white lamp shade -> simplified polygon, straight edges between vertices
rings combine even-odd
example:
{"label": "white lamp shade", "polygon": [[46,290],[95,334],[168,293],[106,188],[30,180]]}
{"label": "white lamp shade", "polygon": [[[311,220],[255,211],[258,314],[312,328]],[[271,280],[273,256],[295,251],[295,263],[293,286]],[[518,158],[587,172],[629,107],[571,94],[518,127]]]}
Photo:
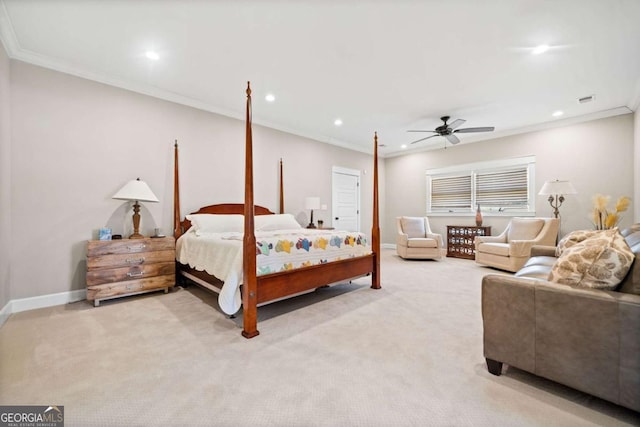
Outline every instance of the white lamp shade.
{"label": "white lamp shade", "polygon": [[307,197],[305,200],[305,208],[311,210],[316,209],[320,209],[320,198],[318,197]]}
{"label": "white lamp shade", "polygon": [[121,200],[131,200],[149,202],[159,202],[158,198],[154,194],[146,183],[138,178],[138,179],[129,181],[111,198]]}
{"label": "white lamp shade", "polygon": [[564,180],[565,181],[557,180],[553,181],[547,181],[542,187],[538,195],[558,195],[573,194],[577,194],[577,192],[573,186],[570,181]]}

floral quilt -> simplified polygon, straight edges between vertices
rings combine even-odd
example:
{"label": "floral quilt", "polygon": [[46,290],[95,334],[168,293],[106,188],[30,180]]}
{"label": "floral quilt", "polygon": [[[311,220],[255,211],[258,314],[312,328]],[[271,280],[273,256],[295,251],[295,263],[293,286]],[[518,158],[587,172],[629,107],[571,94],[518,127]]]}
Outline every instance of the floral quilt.
{"label": "floral quilt", "polygon": [[[315,229],[297,229],[272,231],[256,232],[257,275],[262,275],[366,255],[371,254],[371,248],[365,234],[354,232]],[[238,311],[241,305],[240,285],[242,281],[242,233],[202,233],[198,236],[191,229],[179,238],[176,245],[176,260],[198,270],[202,270],[223,280],[224,284],[219,296],[220,307],[226,314],[232,314]]]}

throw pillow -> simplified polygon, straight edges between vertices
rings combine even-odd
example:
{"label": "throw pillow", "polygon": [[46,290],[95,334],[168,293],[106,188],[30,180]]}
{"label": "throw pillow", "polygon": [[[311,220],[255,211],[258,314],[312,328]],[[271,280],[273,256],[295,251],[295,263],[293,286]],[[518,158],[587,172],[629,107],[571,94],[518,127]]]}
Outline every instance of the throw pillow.
{"label": "throw pillow", "polygon": [[568,248],[572,246],[598,234],[604,232],[601,230],[577,230],[571,232],[562,238],[557,244],[556,249],[555,256],[560,257],[563,251]]}
{"label": "throw pillow", "polygon": [[508,233],[508,241],[515,240],[532,240],[536,238],[544,225],[544,219],[512,218]]}
{"label": "throw pillow", "polygon": [[588,238],[565,249],[552,268],[548,280],[558,283],[588,288],[612,290],[622,281],[628,272],[634,259],[634,255],[624,239],[620,234],[617,228],[601,231]]}

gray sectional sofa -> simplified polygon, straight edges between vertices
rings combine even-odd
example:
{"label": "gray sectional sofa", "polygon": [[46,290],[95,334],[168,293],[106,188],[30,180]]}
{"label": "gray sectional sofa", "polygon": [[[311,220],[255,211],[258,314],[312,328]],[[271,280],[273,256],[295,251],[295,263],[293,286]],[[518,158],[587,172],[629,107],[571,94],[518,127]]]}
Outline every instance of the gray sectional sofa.
{"label": "gray sectional sofa", "polygon": [[484,277],[482,283],[482,312],[484,331],[484,353],[488,369],[492,374],[500,375],[504,364],[510,365],[640,412],[640,225],[621,233],[636,256],[631,268],[619,286],[613,291],[574,287],[546,281],[555,260],[555,247],[533,247],[531,259],[513,276],[492,274]]}

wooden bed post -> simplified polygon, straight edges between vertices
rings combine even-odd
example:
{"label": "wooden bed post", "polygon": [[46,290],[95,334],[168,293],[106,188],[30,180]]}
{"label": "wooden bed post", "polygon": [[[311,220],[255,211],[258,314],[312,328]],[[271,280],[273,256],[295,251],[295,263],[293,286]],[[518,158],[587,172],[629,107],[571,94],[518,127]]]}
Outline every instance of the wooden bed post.
{"label": "wooden bed post", "polygon": [[378,142],[377,131],[374,134],[374,156],[373,187],[373,208],[372,235],[372,248],[374,255],[374,268],[372,274],[372,283],[371,288],[376,289],[381,289],[380,280],[380,239],[379,216],[378,184]]}
{"label": "wooden bed post", "polygon": [[283,163],[282,158],[280,158],[279,167],[280,171],[279,178],[279,212],[280,214],[284,214],[284,200],[283,179]]}
{"label": "wooden bed post", "polygon": [[174,238],[177,239],[181,236],[182,232],[181,221],[180,205],[179,192],[179,187],[178,154],[178,144],[176,138],[174,146],[174,225]]}
{"label": "wooden bed post", "polygon": [[243,259],[243,291],[242,295],[243,305],[243,328],[242,335],[246,338],[252,338],[258,335],[257,324],[257,292],[256,245],[254,215],[253,161],[252,150],[251,105],[251,95],[250,82],[248,82],[246,92],[247,96],[246,113],[246,137],[245,160],[245,185],[244,218]]}

